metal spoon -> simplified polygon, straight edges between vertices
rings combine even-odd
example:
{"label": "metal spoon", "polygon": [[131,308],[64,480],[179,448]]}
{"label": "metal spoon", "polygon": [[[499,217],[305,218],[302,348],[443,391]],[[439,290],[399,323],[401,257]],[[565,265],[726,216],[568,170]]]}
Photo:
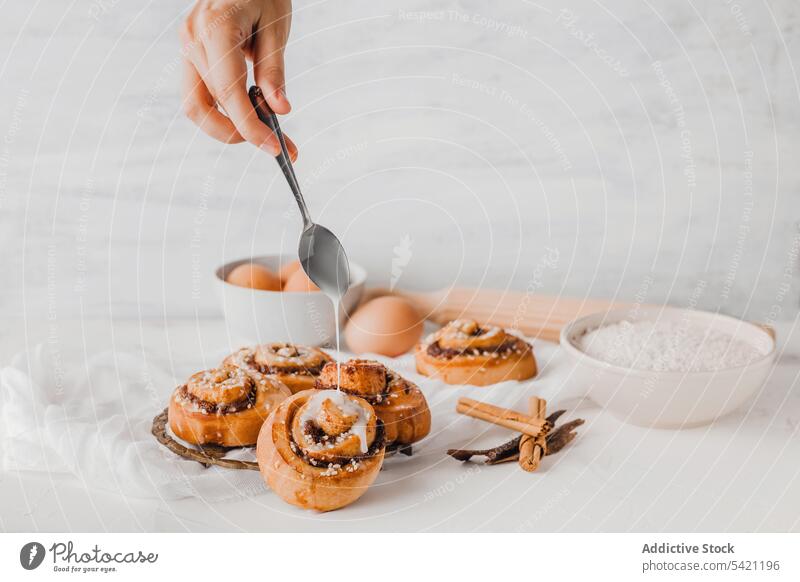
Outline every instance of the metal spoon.
{"label": "metal spoon", "polygon": [[291,189],[299,208],[303,221],[303,230],[299,242],[298,255],[302,267],[308,276],[327,296],[342,298],[349,287],[350,279],[349,263],[341,242],[330,230],[312,221],[294,172],[284,138],[276,116],[267,103],[259,86],[252,86],[249,91],[250,99],[260,120],[268,126],[278,138],[281,150],[276,159]]}

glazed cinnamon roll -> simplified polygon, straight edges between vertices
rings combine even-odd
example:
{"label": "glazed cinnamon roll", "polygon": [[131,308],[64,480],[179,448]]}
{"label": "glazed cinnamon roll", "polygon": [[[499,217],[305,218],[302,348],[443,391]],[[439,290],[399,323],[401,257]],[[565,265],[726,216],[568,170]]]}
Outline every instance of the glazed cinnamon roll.
{"label": "glazed cinnamon roll", "polygon": [[416,347],[415,354],[417,371],[425,376],[436,377],[449,384],[466,384],[485,386],[508,380],[525,380],[534,377],[537,372],[537,366],[531,345],[497,326],[481,325],[472,320],[455,320],[428,337]]}
{"label": "glazed cinnamon roll", "polygon": [[275,407],[290,395],[288,388],[262,374],[228,365],[224,365],[218,368],[199,372],[191,376],[186,383],[178,387],[171,396],[168,409],[169,426],[174,434],[185,441],[198,445],[213,444],[228,447],[255,445],[260,427]]}
{"label": "glazed cinnamon roll", "polygon": [[280,404],[263,425],[257,442],[257,457],[261,473],[270,488],[286,502],[302,508],[320,511],[330,511],[349,505],[363,495],[379,473],[385,455],[385,438],[383,426],[371,405],[364,399],[334,390],[309,390],[295,394]]}
{"label": "glazed cinnamon roll", "polygon": [[342,391],[364,398],[371,403],[385,427],[387,444],[408,445],[422,439],[430,432],[431,422],[431,415],[426,399],[418,387],[377,361],[352,359],[341,364],[340,371],[335,363],[329,363],[323,368],[318,384],[321,388],[335,388],[339,386]]}
{"label": "glazed cinnamon roll", "polygon": [[316,380],[324,366],[333,360],[328,354],[316,348],[280,342],[258,345],[254,348],[243,348],[225,358],[224,363],[236,366],[272,376],[287,386],[293,393],[314,388]]}

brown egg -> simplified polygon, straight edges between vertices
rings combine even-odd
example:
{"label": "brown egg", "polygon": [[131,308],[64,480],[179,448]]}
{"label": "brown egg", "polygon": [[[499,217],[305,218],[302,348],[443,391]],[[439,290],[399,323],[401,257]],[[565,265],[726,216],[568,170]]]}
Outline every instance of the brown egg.
{"label": "brown egg", "polygon": [[352,316],[345,329],[344,335],[349,348],[356,353],[370,352],[392,357],[398,356],[407,352],[419,341],[423,331],[423,320],[413,305],[406,300],[398,297],[384,296],[369,301],[360,307]]}
{"label": "brown egg", "polygon": [[280,279],[271,271],[265,267],[252,263],[246,263],[237,266],[227,275],[226,282],[237,286],[270,291],[280,291],[281,287]]}
{"label": "brown egg", "polygon": [[295,260],[281,266],[278,274],[282,282],[285,284],[292,275],[301,268],[300,260]]}
{"label": "brown egg", "polygon": [[319,291],[319,288],[311,281],[303,270],[299,269],[290,276],[283,287],[283,291],[306,292]]}

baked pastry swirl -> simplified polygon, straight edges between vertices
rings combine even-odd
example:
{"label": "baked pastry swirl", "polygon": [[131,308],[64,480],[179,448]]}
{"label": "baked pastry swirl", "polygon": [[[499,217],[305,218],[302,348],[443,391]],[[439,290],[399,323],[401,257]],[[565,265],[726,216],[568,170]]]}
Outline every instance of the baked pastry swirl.
{"label": "baked pastry swirl", "polygon": [[227,447],[248,446],[255,443],[262,424],[277,405],[290,395],[289,389],[275,380],[257,372],[223,364],[218,368],[198,372],[191,376],[184,385],[178,386],[171,396],[168,409],[169,426],[174,434],[185,441],[198,445],[213,444]]}
{"label": "baked pastry swirl", "polygon": [[429,336],[416,347],[415,354],[417,371],[425,376],[436,377],[449,384],[466,384],[485,386],[508,380],[525,380],[533,377],[538,373],[532,345],[496,326],[480,325],[472,320],[461,319],[453,321]]}
{"label": "baked pastry swirl", "polygon": [[339,388],[343,391],[364,398],[373,406],[377,415],[384,424],[387,444],[408,445],[423,439],[431,430],[431,415],[426,399],[418,387],[377,361],[357,359],[352,359],[340,365],[340,372],[335,363],[326,364],[320,375],[318,385],[323,388]]}
{"label": "baked pastry swirl", "polygon": [[309,390],[295,394],[280,404],[263,425],[257,442],[257,457],[260,470],[269,487],[286,502],[302,508],[323,511],[335,510],[353,502],[363,495],[379,473],[385,454],[384,429],[373,408],[366,400],[335,390]]}
{"label": "baked pastry swirl", "polygon": [[259,345],[253,348],[242,348],[225,358],[224,363],[233,365],[246,369],[250,369],[263,374],[269,374],[287,386],[292,393],[314,388],[316,380],[324,366],[333,360],[328,354],[316,348],[280,342]]}

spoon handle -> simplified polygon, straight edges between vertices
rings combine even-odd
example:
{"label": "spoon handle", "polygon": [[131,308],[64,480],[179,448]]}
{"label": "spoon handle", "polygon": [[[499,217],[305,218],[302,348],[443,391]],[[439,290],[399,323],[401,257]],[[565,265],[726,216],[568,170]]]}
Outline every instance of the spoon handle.
{"label": "spoon handle", "polygon": [[295,175],[283,134],[276,115],[269,106],[260,87],[253,85],[249,91],[249,97],[259,119],[271,129],[278,139],[281,149],[276,159],[291,189],[300,210],[304,224],[306,228],[313,224],[306,204],[300,189],[299,183]]}

